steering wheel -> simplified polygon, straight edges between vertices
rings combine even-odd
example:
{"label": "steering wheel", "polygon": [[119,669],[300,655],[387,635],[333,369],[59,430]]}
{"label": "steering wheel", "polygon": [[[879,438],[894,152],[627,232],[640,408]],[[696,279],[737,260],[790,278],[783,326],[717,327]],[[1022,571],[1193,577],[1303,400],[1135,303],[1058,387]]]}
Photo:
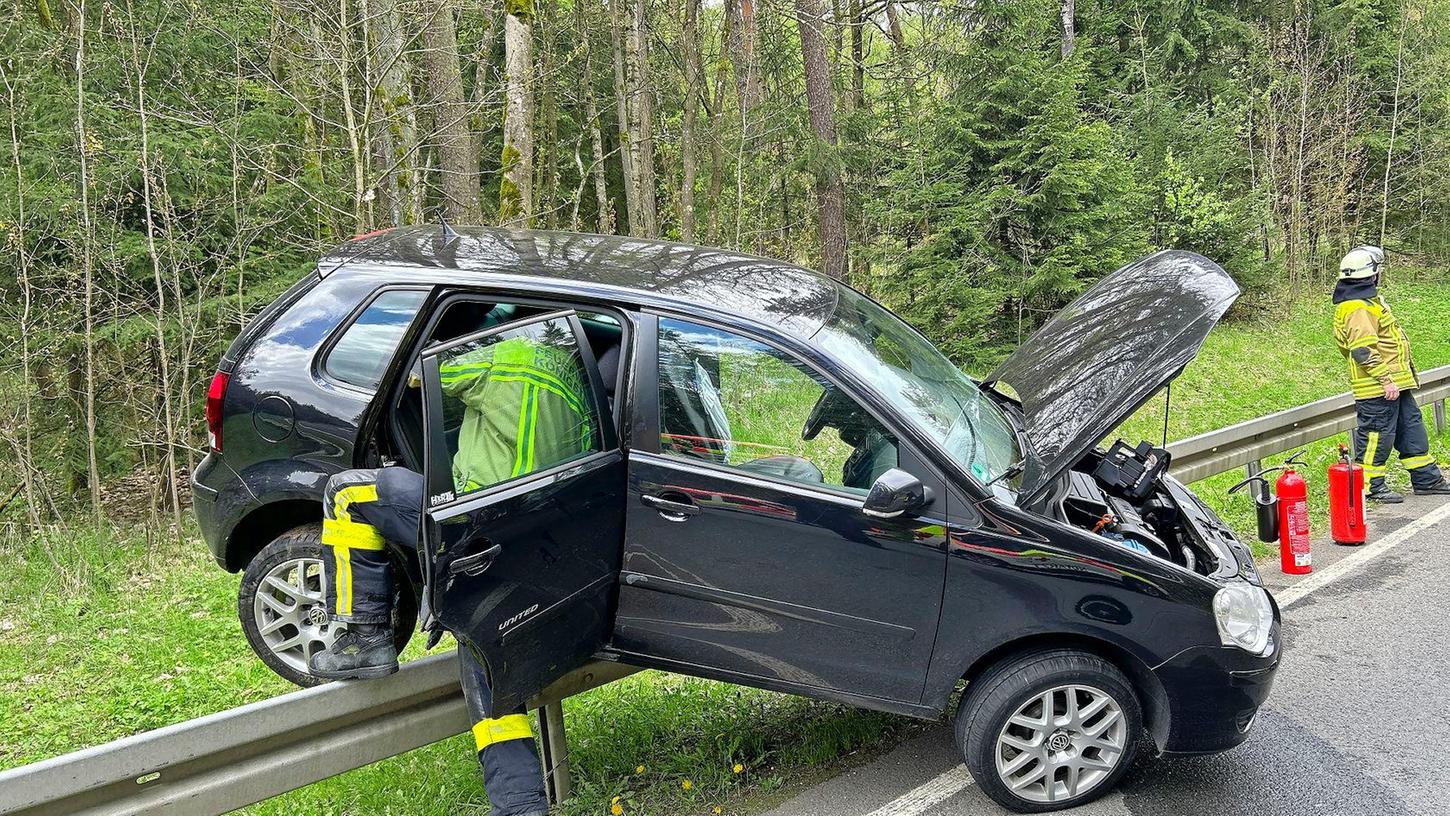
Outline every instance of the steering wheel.
{"label": "steering wheel", "polygon": [[802,439],[807,441],[815,438],[825,426],[828,420],[840,411],[843,406],[849,409],[850,403],[835,388],[826,388],[817,400],[803,424],[802,431]]}

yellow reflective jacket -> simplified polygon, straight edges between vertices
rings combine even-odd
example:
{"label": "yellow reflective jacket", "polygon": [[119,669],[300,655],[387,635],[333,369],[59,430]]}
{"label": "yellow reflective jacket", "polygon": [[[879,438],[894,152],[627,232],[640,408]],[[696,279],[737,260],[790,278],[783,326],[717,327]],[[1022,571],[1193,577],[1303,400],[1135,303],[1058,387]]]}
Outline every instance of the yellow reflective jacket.
{"label": "yellow reflective jacket", "polygon": [[452,466],[456,491],[469,492],[556,464],[593,448],[593,410],[580,363],[571,351],[526,337],[517,337],[446,359],[440,366],[443,395],[462,401],[465,410]]}
{"label": "yellow reflective jacket", "polygon": [[1419,386],[1411,353],[1408,336],[1380,295],[1370,299],[1346,300],[1335,305],[1334,333],[1337,344],[1347,363],[1353,396],[1357,400],[1384,396],[1386,383],[1393,382],[1402,389],[1413,389]]}

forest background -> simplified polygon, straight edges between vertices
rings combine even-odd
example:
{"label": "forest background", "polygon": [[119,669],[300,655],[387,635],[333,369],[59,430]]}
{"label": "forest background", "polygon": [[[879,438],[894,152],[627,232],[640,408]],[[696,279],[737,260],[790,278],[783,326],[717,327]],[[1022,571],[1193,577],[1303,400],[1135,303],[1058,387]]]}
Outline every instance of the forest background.
{"label": "forest background", "polygon": [[1359,242],[1385,245],[1395,276],[1439,281],[1450,251],[1450,4],[1445,0],[939,0],[429,0],[181,0],[14,0],[0,43],[0,462],[0,535],[14,543],[79,522],[122,525],[167,539],[184,534],[187,472],[203,453],[203,391],[221,348],[246,319],[307,270],[324,250],[367,230],[414,223],[507,224],[676,239],[744,250],[816,267],[882,299],[978,375],[1090,281],[1160,246],[1196,250],[1222,263],[1247,291],[1232,319],[1267,322],[1306,303],[1325,304],[1339,256]]}

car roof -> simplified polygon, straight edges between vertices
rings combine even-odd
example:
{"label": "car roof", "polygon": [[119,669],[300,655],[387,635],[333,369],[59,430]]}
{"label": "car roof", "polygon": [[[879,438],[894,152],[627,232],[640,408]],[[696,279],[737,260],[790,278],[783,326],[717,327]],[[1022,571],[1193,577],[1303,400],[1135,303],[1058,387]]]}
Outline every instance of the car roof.
{"label": "car roof", "polygon": [[843,285],[817,273],[789,263],[718,249],[641,238],[535,230],[480,227],[411,226],[370,233],[341,246],[323,258],[318,269],[325,275],[342,270],[373,270],[406,283],[410,276],[452,281],[508,283],[542,291],[597,296],[689,312],[711,312],[780,329],[808,340],[835,310]]}

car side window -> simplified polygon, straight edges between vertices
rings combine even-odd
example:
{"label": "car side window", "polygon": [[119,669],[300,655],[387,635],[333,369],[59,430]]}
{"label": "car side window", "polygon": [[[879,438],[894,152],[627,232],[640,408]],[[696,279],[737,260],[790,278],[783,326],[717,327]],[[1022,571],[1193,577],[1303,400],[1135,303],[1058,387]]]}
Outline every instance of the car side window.
{"label": "car side window", "polygon": [[363,388],[372,389],[378,385],[402,338],[428,294],[425,290],[386,290],[373,300],[339,338],[328,353],[323,365],[324,371],[334,379]]}
{"label": "car side window", "polygon": [[672,456],[699,459],[760,475],[809,484],[828,485],[865,495],[879,474],[897,465],[898,441],[854,400],[801,362],[776,349],[728,331],[664,317],[659,322],[659,416],[662,452]]}
{"label": "car side window", "polygon": [[454,489],[459,497],[601,450],[600,415],[576,335],[567,318],[553,318],[516,327],[444,350],[439,357],[444,437],[452,470]]}

